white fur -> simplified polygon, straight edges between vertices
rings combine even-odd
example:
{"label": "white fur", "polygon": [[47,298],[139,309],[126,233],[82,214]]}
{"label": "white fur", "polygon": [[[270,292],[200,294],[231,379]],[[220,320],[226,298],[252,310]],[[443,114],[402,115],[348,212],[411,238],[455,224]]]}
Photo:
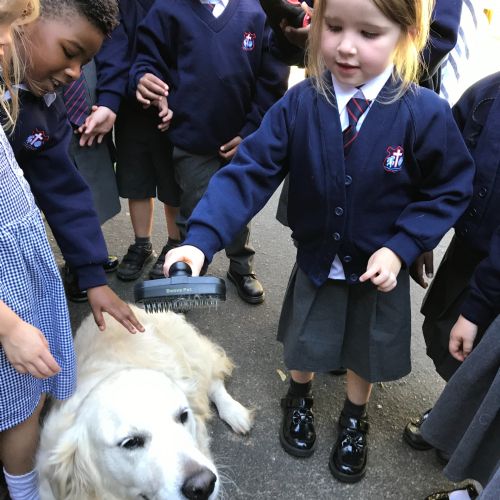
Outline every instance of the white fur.
{"label": "white fur", "polygon": [[246,433],[251,429],[252,414],[226,392],[223,380],[231,373],[233,366],[222,349],[197,332],[182,316],[171,312],[149,315],[134,306],[134,311],[146,329],[145,333],[129,334],[112,317],[106,316],[107,329],[102,333],[98,330],[91,315],[85,319],[75,335],[75,345],[78,361],[78,383],[76,393],[69,400],[55,403],[44,424],[37,461],[41,500],[174,500],[187,498],[180,490],[191,476],[195,482],[217,477],[211,499],[217,498],[219,490],[219,477],[210,456],[206,422],[210,415],[209,400],[214,402],[222,419],[237,433]]}

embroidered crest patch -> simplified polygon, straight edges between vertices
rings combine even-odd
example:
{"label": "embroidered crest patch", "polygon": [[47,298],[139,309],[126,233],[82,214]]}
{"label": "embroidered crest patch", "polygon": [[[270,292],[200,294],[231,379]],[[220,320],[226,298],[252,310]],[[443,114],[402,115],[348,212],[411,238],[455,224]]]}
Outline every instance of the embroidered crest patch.
{"label": "embroidered crest patch", "polygon": [[251,51],[255,48],[255,44],[256,34],[251,32],[245,32],[244,35],[242,45],[243,50],[247,51]]}
{"label": "embroidered crest patch", "polygon": [[39,129],[35,129],[24,141],[24,145],[26,149],[37,150],[41,148],[49,139],[48,134],[43,130]]}
{"label": "embroidered crest patch", "polygon": [[386,149],[388,154],[384,160],[383,165],[385,170],[390,173],[396,173],[401,171],[403,165],[404,157],[404,151],[402,147],[398,146],[394,147],[390,146]]}

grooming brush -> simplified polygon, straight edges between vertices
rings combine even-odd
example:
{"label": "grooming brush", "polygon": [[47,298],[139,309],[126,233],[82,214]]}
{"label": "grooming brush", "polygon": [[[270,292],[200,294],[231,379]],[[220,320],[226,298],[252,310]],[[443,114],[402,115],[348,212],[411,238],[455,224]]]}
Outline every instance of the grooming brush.
{"label": "grooming brush", "polygon": [[274,28],[278,28],[282,19],[286,19],[287,23],[291,26],[297,28],[305,27],[309,24],[311,20],[310,16],[306,14],[302,8],[299,0],[259,0],[262,8],[266,14],[269,24]]}
{"label": "grooming brush", "polygon": [[186,312],[195,308],[208,308],[217,307],[218,303],[226,300],[226,287],[223,279],[212,276],[193,277],[190,266],[184,262],[175,262],[170,268],[170,277],[161,279],[149,280],[136,284],[134,288],[135,303],[144,303],[145,310],[149,313],[167,311]]}

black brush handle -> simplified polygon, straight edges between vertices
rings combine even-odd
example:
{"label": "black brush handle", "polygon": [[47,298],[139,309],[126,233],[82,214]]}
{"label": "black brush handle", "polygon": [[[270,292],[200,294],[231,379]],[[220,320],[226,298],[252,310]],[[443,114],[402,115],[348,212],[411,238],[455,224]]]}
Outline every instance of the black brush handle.
{"label": "black brush handle", "polygon": [[180,261],[172,264],[169,270],[169,277],[173,277],[190,276],[192,275],[192,271],[190,267],[187,263]]}

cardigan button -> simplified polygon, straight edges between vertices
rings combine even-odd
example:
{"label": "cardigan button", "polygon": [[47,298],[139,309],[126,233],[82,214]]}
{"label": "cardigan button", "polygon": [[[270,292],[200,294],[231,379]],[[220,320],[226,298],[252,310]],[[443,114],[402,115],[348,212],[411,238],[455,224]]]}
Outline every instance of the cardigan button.
{"label": "cardigan button", "polygon": [[354,273],[350,275],[349,279],[354,282],[358,280],[358,275]]}
{"label": "cardigan button", "polygon": [[471,217],[475,217],[477,214],[477,209],[475,208],[471,208],[471,209],[468,214]]}
{"label": "cardigan button", "polygon": [[332,234],[334,241],[339,241],[341,239],[341,235],[337,232],[336,232]]}
{"label": "cardigan button", "polygon": [[352,181],[352,177],[350,175],[346,175],[345,178],[345,185],[347,186],[351,185]]}
{"label": "cardigan button", "polygon": [[486,195],[488,191],[489,190],[485,187],[482,187],[479,191],[478,193],[479,197],[484,198]]}
{"label": "cardigan button", "polygon": [[352,261],[352,257],[349,255],[347,255],[343,257],[343,261],[346,263],[350,263]]}
{"label": "cardigan button", "polygon": [[339,207],[336,207],[334,211],[335,215],[338,216],[342,216],[344,212],[343,208]]}

